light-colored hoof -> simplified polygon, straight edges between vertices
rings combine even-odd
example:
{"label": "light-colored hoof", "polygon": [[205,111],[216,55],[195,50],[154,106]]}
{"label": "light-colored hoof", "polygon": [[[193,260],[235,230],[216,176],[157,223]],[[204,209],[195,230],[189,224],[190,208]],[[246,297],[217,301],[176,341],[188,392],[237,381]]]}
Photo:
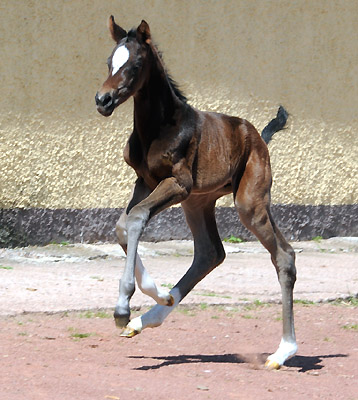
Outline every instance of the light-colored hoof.
{"label": "light-colored hoof", "polygon": [[280,369],[281,366],[280,365],[278,362],[271,360],[268,359],[265,364],[265,368],[269,370],[276,370]]}
{"label": "light-colored hoof", "polygon": [[120,337],[124,337],[131,338],[135,336],[140,333],[140,332],[128,326],[121,332]]}

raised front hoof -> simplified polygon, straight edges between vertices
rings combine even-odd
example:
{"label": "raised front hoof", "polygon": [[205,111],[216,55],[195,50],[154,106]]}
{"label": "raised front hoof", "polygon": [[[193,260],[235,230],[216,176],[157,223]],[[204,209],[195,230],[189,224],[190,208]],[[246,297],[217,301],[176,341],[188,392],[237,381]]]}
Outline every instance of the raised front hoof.
{"label": "raised front hoof", "polygon": [[133,337],[140,333],[140,332],[128,326],[126,326],[124,330],[121,332],[120,337],[132,338]]}
{"label": "raised front hoof", "polygon": [[126,315],[115,315],[114,317],[116,326],[119,328],[123,328],[126,327],[130,320],[130,314]]}
{"label": "raised front hoof", "polygon": [[265,368],[269,370],[276,370],[280,369],[281,365],[277,362],[272,360],[267,359],[267,360],[265,364]]}

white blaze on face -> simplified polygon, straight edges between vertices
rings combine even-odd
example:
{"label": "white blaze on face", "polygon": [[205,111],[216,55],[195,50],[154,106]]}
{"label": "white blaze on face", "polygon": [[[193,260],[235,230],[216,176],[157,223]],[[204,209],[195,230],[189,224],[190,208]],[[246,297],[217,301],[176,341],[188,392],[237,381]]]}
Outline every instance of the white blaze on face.
{"label": "white blaze on face", "polygon": [[116,74],[121,67],[128,61],[129,57],[129,52],[127,48],[123,45],[119,47],[118,47],[116,51],[114,53],[112,59],[112,76]]}

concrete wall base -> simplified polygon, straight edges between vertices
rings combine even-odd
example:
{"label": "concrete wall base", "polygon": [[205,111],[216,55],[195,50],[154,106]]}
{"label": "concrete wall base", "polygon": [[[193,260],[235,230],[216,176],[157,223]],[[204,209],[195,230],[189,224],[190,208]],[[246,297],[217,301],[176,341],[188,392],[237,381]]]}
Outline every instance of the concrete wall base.
{"label": "concrete wall base", "polygon": [[[43,245],[53,242],[59,243],[63,241],[74,243],[79,242],[91,243],[100,241],[107,242],[115,242],[115,224],[124,209],[118,208],[69,209],[24,209],[0,209],[0,247],[8,247],[32,245]],[[352,205],[322,205],[318,206],[306,205],[283,205],[277,204],[272,206],[273,216],[285,237],[290,241],[301,240],[308,240],[320,235],[324,238],[338,236],[358,236],[358,204]],[[142,241],[155,241],[192,239],[191,234],[186,224],[182,208],[172,208],[163,212],[151,220],[143,234]],[[222,239],[231,235],[247,240],[253,240],[254,236],[243,227],[233,207],[217,207],[216,212],[217,223]]]}

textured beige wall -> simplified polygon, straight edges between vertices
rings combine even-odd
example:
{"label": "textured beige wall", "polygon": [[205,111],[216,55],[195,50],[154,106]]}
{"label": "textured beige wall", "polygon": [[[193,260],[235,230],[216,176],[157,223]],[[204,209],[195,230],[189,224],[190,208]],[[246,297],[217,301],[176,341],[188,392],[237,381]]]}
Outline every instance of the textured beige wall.
{"label": "textured beige wall", "polygon": [[[317,204],[358,204],[358,143],[357,139],[358,69],[358,8],[356,0],[287,0],[169,1],[159,0],[145,1],[53,0],[3,0],[0,4],[0,94],[0,208],[37,207],[60,208],[121,207],[126,205],[134,175],[122,160],[123,147],[131,130],[132,100],[121,106],[109,120],[100,116],[95,110],[94,95],[107,73],[106,60],[113,47],[106,28],[108,16],[114,14],[118,23],[127,29],[139,24],[142,18],[147,20],[172,75],[179,83],[193,105],[202,109],[224,112],[247,118],[261,130],[274,115],[280,102],[291,112],[289,129],[277,135],[270,147],[274,177],[272,200],[276,203]],[[231,196],[221,201],[219,205],[231,205]]]}

